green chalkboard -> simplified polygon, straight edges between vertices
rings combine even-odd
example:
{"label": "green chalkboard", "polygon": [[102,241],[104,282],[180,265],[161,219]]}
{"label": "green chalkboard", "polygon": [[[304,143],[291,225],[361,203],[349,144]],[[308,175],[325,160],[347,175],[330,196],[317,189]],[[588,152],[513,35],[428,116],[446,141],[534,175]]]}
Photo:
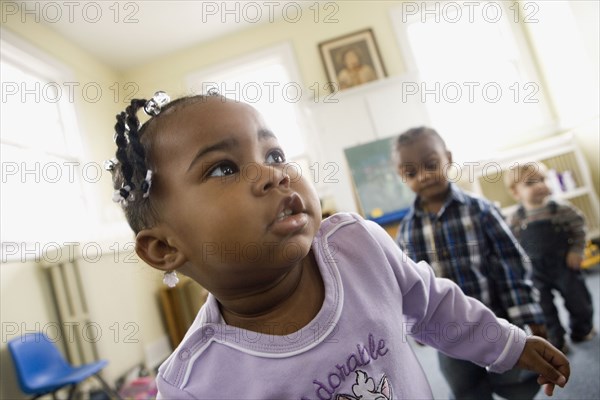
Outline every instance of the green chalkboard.
{"label": "green chalkboard", "polygon": [[363,215],[367,218],[382,222],[392,222],[401,218],[414,200],[414,194],[398,175],[392,157],[393,144],[395,137],[383,139],[344,149],[346,159],[351,170],[352,178]]}

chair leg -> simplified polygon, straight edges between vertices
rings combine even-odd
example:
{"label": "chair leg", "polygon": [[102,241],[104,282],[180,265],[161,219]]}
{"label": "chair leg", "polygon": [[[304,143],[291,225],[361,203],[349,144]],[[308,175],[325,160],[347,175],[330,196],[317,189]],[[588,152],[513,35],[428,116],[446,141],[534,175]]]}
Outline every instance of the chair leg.
{"label": "chair leg", "polygon": [[35,400],[41,397],[45,396],[49,394],[51,394],[53,400],[58,400],[56,396],[56,394],[58,390],[54,390],[56,391],[49,393],[51,392],[47,392],[39,394],[38,394],[31,398],[30,400]]}
{"label": "chair leg", "polygon": [[68,400],[72,400],[76,391],[77,384],[73,384],[69,390],[68,399]]}
{"label": "chair leg", "polygon": [[122,400],[122,399],[118,393],[110,387],[107,383],[99,374],[95,374],[94,376],[100,381],[103,387],[105,392],[110,396],[118,400]]}

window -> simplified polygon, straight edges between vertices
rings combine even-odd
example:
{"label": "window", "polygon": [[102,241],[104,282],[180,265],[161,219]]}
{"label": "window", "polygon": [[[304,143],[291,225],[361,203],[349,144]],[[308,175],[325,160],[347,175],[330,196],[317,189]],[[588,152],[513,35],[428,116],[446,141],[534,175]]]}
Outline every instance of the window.
{"label": "window", "polygon": [[539,8],[539,22],[528,26],[529,37],[536,50],[536,57],[543,66],[545,79],[562,128],[569,129],[598,118],[599,109],[598,82],[599,77],[598,60],[598,2],[576,1],[543,2]]}
{"label": "window", "polygon": [[187,79],[188,87],[195,93],[205,93],[212,87],[216,88],[221,94],[233,99],[251,104],[262,114],[272,131],[276,134],[288,160],[299,163],[303,167],[307,165],[308,157],[304,133],[306,129],[299,105],[303,98],[303,91],[302,86],[299,82],[295,63],[291,49],[288,45],[282,45],[216,66],[209,69],[192,74]]}
{"label": "window", "polygon": [[35,258],[51,243],[53,248],[79,238],[82,218],[88,212],[80,178],[80,160],[82,152],[75,120],[73,105],[66,96],[62,96],[59,83],[70,81],[67,74],[54,64],[23,50],[26,46],[14,40],[4,40],[8,36],[3,33],[0,64],[2,93],[0,129],[2,166],[2,189],[0,195],[0,204],[3,261],[11,259],[22,259],[26,256]]}
{"label": "window", "polygon": [[[429,112],[433,127],[446,137],[458,160],[475,154],[484,159],[498,149],[496,142],[506,146],[523,140],[523,134],[530,139],[552,133],[553,119],[546,101],[541,81],[537,76],[521,31],[519,18],[536,18],[530,13],[516,14],[516,3],[504,4],[500,2],[436,3],[409,3],[394,11],[392,15],[409,68],[418,72],[420,80],[411,89],[417,91]],[[490,140],[499,137],[503,140]]]}

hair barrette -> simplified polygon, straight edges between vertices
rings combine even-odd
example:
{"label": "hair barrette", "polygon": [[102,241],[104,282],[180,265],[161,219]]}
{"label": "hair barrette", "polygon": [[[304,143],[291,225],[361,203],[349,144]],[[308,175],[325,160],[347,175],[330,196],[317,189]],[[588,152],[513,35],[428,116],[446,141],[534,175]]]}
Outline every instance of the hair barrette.
{"label": "hair barrette", "polygon": [[141,185],[141,189],[143,193],[143,198],[147,198],[149,196],[149,192],[152,184],[152,174],[153,174],[152,170],[148,169],[144,180]]}
{"label": "hair barrette", "polygon": [[113,198],[111,199],[115,202],[122,203],[120,204],[124,205],[128,202],[134,201],[135,197],[133,193],[132,194],[133,189],[131,185],[126,185],[121,188],[113,193]]}
{"label": "hair barrette", "polygon": [[220,96],[220,92],[219,92],[218,88],[214,87],[210,87],[207,92],[207,95],[212,96]]}
{"label": "hair barrette", "polygon": [[103,165],[105,170],[108,171],[113,171],[117,164],[118,164],[118,160],[114,158],[113,159],[105,160]]}
{"label": "hair barrette", "polygon": [[145,114],[152,116],[156,116],[160,114],[161,108],[165,105],[170,102],[170,97],[163,91],[157,91],[150,100],[147,101],[144,107]]}

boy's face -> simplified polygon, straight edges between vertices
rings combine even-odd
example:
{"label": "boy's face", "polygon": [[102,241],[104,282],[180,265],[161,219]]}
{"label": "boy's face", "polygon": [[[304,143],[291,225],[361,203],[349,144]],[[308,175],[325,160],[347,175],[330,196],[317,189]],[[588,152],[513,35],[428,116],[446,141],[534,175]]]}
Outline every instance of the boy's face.
{"label": "boy's face", "polygon": [[543,205],[546,199],[551,193],[551,191],[546,182],[546,175],[541,171],[533,171],[529,170],[524,172],[522,177],[512,189],[513,197],[518,201],[522,202],[525,207],[538,207]]}
{"label": "boy's face", "polygon": [[181,107],[175,112],[164,116],[155,140],[151,156],[155,166],[156,185],[152,187],[152,195],[156,196],[157,210],[160,216],[159,226],[170,240],[170,245],[183,253],[188,261],[181,270],[215,294],[237,293],[242,288],[261,287],[280,278],[285,271],[308,254],[313,239],[320,225],[321,213],[319,199],[313,187],[293,166],[288,164],[276,138],[268,129],[260,115],[248,105],[216,97]]}
{"label": "boy's face", "polygon": [[411,142],[401,146],[398,151],[398,160],[397,171],[401,178],[410,188],[414,192],[420,197],[422,201],[441,201],[445,198],[449,185],[445,174],[447,170],[447,166],[451,161],[451,153],[445,150],[441,142],[433,136],[425,134]]}

